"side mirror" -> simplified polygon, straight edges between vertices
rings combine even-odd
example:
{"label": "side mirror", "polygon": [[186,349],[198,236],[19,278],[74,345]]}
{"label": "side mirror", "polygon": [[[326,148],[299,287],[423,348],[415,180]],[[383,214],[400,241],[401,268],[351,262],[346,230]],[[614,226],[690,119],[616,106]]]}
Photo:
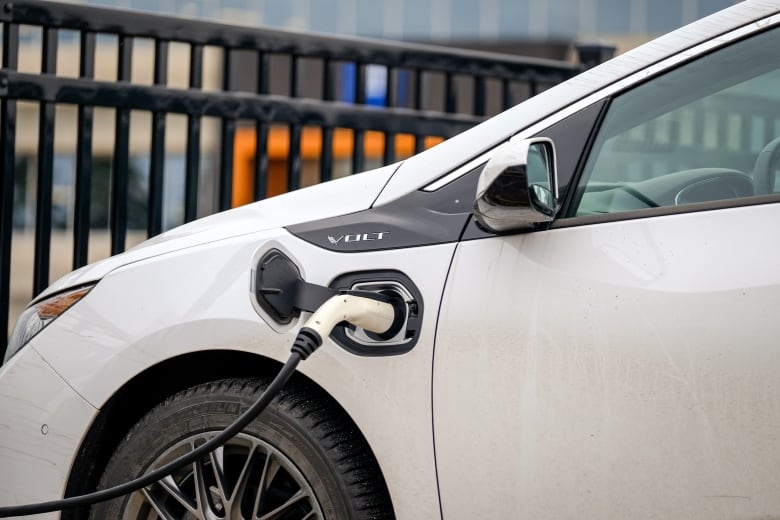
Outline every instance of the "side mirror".
{"label": "side mirror", "polygon": [[498,147],[480,175],[474,207],[475,218],[480,226],[493,233],[505,233],[513,231],[532,230],[550,222],[558,209],[558,200],[555,170],[555,152],[553,142],[547,138],[513,139]]}

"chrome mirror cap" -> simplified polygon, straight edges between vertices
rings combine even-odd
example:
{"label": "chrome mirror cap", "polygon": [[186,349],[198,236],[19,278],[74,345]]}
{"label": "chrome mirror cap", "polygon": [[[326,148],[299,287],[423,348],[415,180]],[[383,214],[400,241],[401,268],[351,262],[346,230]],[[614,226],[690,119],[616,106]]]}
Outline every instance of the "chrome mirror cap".
{"label": "chrome mirror cap", "polygon": [[518,139],[514,138],[499,146],[487,163],[479,178],[474,206],[474,214],[480,227],[494,233],[502,233],[532,230],[549,223],[553,218],[558,208],[558,198],[555,171],[555,150],[552,140],[545,138]]}

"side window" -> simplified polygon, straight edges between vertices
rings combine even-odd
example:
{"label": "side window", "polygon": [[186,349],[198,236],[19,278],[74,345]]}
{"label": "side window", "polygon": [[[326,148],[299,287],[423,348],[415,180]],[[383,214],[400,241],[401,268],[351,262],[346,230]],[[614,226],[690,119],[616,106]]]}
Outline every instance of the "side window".
{"label": "side window", "polygon": [[779,193],[778,172],[780,161],[780,53],[776,50],[780,30],[774,29],[719,50],[622,94],[613,101],[598,134],[579,183],[572,216],[603,214]]}

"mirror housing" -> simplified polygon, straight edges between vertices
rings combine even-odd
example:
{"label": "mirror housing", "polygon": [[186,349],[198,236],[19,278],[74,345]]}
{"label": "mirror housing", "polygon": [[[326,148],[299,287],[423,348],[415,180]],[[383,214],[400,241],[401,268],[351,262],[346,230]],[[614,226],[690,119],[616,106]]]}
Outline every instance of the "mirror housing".
{"label": "mirror housing", "polygon": [[493,233],[534,230],[552,221],[558,208],[557,181],[555,171],[555,152],[552,140],[545,138],[536,138],[524,139],[514,138],[499,146],[480,174],[474,206],[474,214],[479,226]]}

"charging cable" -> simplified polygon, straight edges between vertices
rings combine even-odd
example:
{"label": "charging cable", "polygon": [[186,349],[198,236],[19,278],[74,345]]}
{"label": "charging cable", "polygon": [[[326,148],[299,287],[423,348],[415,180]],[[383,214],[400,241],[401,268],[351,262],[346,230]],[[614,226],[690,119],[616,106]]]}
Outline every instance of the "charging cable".
{"label": "charging cable", "polygon": [[300,330],[291,348],[290,356],[277,375],[253,405],[216,436],[187,454],[147,474],[117,486],[87,494],[53,501],[0,508],[0,518],[26,516],[82,507],[109,500],[137,491],[160,480],[181,468],[192,463],[225,443],[239,433],[263,411],[290,378],[298,364],[309,357],[339,323],[346,322],[371,332],[382,334],[392,329],[405,319],[405,313],[400,312],[390,297],[377,293],[354,291],[333,296],[320,306]]}

